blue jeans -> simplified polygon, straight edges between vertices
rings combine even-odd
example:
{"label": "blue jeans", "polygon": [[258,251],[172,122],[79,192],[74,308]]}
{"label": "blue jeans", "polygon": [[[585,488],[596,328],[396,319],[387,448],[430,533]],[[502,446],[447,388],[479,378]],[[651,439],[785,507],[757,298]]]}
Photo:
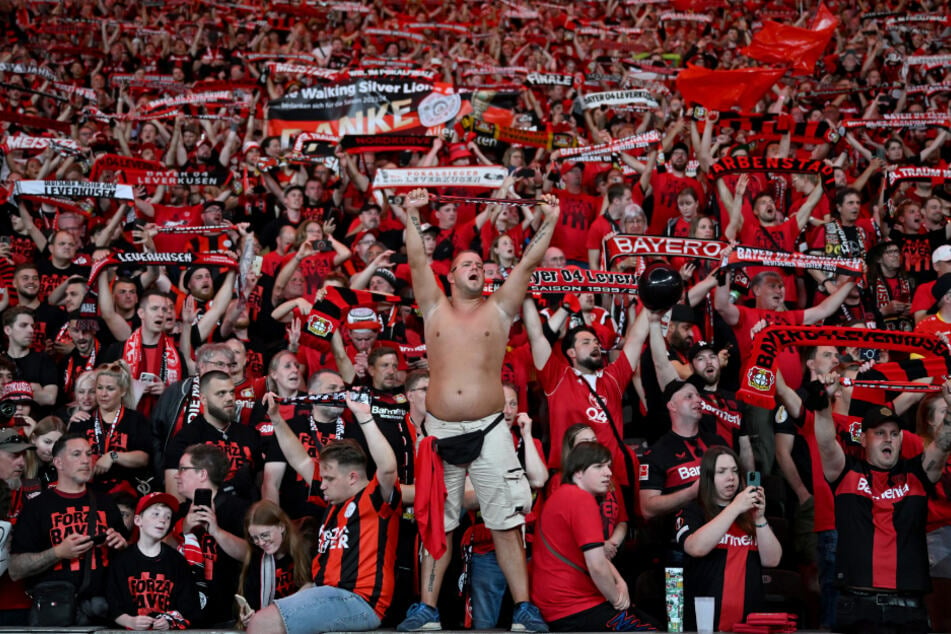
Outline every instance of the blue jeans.
{"label": "blue jeans", "polygon": [[824,628],[831,628],[835,625],[836,617],[836,609],[838,594],[836,583],[836,563],[837,531],[833,530],[817,531],[817,560],[820,590],[820,625]]}
{"label": "blue jeans", "polygon": [[365,600],[354,593],[331,586],[318,586],[299,591],[292,595],[275,601],[288,634],[314,634],[330,631],[367,631],[377,629],[380,625],[380,619]]}
{"label": "blue jeans", "polygon": [[473,629],[480,630],[492,629],[496,627],[499,617],[501,604],[507,589],[507,583],[496,557],[496,551],[483,554],[473,554],[471,565],[471,597]]}

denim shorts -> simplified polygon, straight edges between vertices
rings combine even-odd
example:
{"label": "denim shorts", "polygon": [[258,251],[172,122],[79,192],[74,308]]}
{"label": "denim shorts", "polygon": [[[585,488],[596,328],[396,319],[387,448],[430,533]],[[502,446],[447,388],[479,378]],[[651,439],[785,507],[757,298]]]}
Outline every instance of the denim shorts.
{"label": "denim shorts", "polygon": [[318,586],[301,590],[292,595],[275,601],[288,634],[313,634],[330,631],[367,631],[377,629],[380,625],[380,619],[369,604],[360,596],[351,592],[331,586]]}

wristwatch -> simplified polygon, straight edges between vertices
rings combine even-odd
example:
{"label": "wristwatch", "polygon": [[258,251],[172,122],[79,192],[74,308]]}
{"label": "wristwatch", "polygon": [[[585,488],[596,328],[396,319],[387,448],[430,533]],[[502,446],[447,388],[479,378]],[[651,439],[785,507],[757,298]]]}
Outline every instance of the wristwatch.
{"label": "wristwatch", "polygon": [[109,452],[109,456],[113,462],[113,463],[117,463],[119,458],[119,454],[117,451],[113,450]]}

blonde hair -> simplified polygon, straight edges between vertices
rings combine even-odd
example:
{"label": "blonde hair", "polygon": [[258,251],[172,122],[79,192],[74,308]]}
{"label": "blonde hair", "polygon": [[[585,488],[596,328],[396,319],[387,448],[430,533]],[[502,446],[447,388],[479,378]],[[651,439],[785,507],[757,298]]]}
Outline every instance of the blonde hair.
{"label": "blonde hair", "polygon": [[131,371],[127,363],[123,359],[98,366],[96,379],[98,384],[98,377],[107,376],[114,378],[119,389],[123,391],[122,401],[122,405],[129,408],[135,408],[136,404],[132,388],[132,380]]}

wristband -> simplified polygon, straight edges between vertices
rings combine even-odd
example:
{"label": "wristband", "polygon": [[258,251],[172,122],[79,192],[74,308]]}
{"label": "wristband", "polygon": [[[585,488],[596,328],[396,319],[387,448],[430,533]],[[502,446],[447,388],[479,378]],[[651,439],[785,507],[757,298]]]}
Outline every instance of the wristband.
{"label": "wristband", "polygon": [[363,426],[368,424],[374,422],[374,419],[371,417],[369,420],[362,422],[358,420],[357,421],[360,426]]}
{"label": "wristband", "polygon": [[765,521],[761,524],[755,524],[753,525],[757,528],[761,528],[769,526],[768,525],[768,521]]}

